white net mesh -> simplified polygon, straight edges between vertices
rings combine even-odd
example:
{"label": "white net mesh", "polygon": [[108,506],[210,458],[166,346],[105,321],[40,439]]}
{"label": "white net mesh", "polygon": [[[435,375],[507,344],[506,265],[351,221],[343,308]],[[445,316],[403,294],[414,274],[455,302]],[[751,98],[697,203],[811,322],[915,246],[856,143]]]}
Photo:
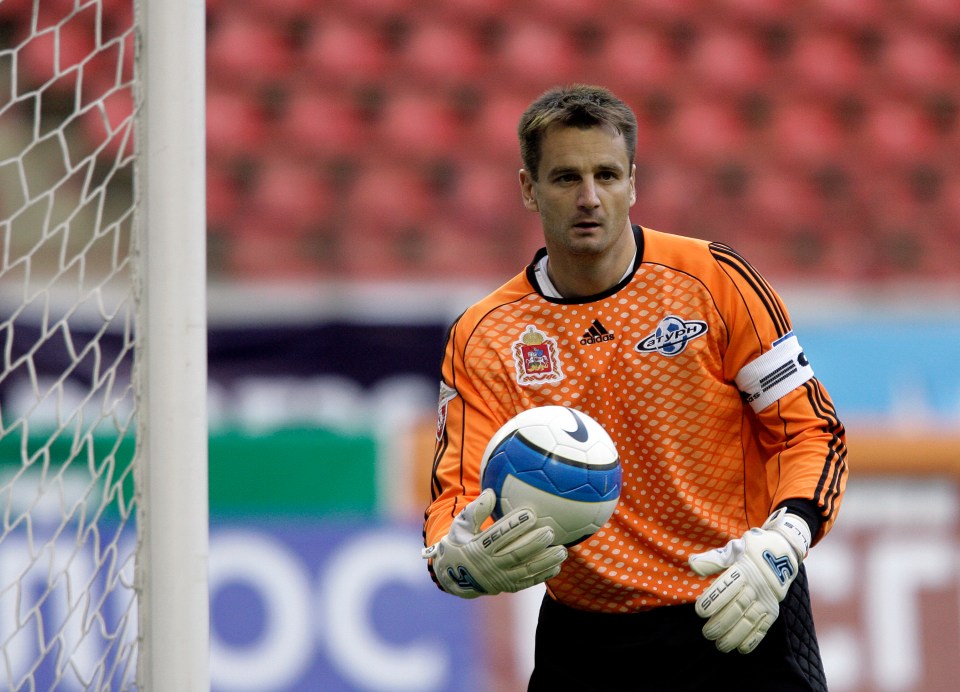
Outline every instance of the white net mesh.
{"label": "white net mesh", "polygon": [[17,690],[128,689],[134,687],[137,631],[133,560],[135,548],[133,462],[136,446],[136,402],[131,381],[136,317],[130,245],[134,224],[133,117],[133,0],[0,0],[0,346],[0,517],[0,688]]}

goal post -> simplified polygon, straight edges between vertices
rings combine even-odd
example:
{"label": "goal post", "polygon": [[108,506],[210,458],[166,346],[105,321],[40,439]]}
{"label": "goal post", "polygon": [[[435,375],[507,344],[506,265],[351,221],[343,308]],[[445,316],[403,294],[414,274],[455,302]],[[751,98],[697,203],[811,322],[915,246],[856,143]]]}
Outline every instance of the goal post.
{"label": "goal post", "polygon": [[206,384],[205,135],[205,5],[195,0],[0,0],[0,690],[209,690],[208,515]]}
{"label": "goal post", "polygon": [[139,436],[141,455],[138,512],[139,535],[137,583],[140,613],[140,659],[138,674],[143,690],[208,690],[209,622],[207,563],[208,551],[208,503],[206,402],[205,101],[205,4],[194,0],[141,1],[138,14],[142,30],[138,108],[140,113],[138,230],[141,277],[140,311],[143,334],[138,351],[141,395]]}

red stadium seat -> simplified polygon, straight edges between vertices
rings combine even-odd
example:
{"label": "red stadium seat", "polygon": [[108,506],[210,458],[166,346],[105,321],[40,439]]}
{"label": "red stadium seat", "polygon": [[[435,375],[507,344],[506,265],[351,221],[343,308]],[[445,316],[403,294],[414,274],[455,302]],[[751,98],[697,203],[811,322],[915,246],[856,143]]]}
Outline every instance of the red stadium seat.
{"label": "red stadium seat", "polygon": [[850,153],[845,150],[847,143],[844,138],[844,132],[834,112],[825,102],[808,99],[797,99],[779,107],[773,119],[770,144],[776,158],[786,163],[812,166],[844,157]]}
{"label": "red stadium seat", "polygon": [[520,212],[522,205],[517,168],[495,163],[483,163],[472,161],[464,164],[458,172],[452,198],[453,213],[468,222],[472,219],[492,219],[510,211]]}
{"label": "red stadium seat", "polygon": [[[397,279],[417,277],[441,280],[461,279],[465,276],[497,275],[497,271],[491,268],[493,251],[489,238],[471,228],[465,228],[443,217],[422,222],[389,224],[376,235],[359,234],[345,246],[343,262],[345,271],[351,275],[373,279]],[[513,269],[523,259],[516,258]]]}
{"label": "red stadium seat", "polygon": [[450,102],[443,98],[424,93],[408,92],[393,95],[386,100],[376,129],[377,147],[387,153],[416,159],[433,158],[454,154],[462,143],[459,119]]}
{"label": "red stadium seat", "polygon": [[876,99],[868,109],[863,129],[860,133],[862,154],[865,164],[872,162],[880,166],[907,164],[926,159],[934,154],[937,142],[936,133],[920,107],[911,103]]}
{"label": "red stadium seat", "polygon": [[696,197],[696,193],[691,188],[696,184],[689,170],[675,161],[653,161],[651,175],[638,183],[638,201],[631,213],[635,223],[665,231],[675,229],[680,233],[689,233],[689,217],[690,199]]}
{"label": "red stadium seat", "polygon": [[288,158],[276,156],[265,160],[261,160],[246,207],[258,216],[272,220],[271,233],[279,234],[290,233],[299,234],[304,230],[329,221],[334,208],[334,199],[332,191],[316,166],[309,163],[298,163]]}
{"label": "red stadium seat", "polygon": [[836,97],[861,88],[865,75],[865,69],[857,47],[852,36],[842,32],[819,30],[799,32],[794,41],[794,46],[787,63],[787,81],[796,88],[806,92],[813,97]]}
{"label": "red stadium seat", "polygon": [[600,49],[599,63],[604,65],[609,76],[605,81],[614,91],[625,97],[628,93],[657,91],[669,88],[673,84],[677,74],[677,64],[666,36],[654,28],[611,22],[610,30]]}
{"label": "red stadium seat", "polygon": [[904,8],[911,13],[911,17],[915,22],[936,28],[960,24],[960,4],[953,0],[913,0],[905,4]]}
{"label": "red stadium seat", "polygon": [[290,151],[302,152],[308,155],[323,158],[347,156],[356,156],[362,153],[371,136],[369,129],[362,120],[358,108],[351,98],[327,91],[303,89],[293,90],[285,106],[279,125],[279,132],[282,145]]}
{"label": "red stadium seat", "polygon": [[237,183],[224,166],[208,165],[206,172],[206,196],[207,222],[209,227],[220,229],[229,225],[239,212],[240,202],[240,194]]}
{"label": "red stadium seat", "polygon": [[747,32],[725,27],[715,27],[703,33],[695,43],[690,57],[691,75],[700,90],[712,90],[722,93],[740,94],[758,89],[768,80],[771,73],[771,66],[757,36]]}
{"label": "red stadium seat", "polygon": [[794,0],[720,0],[713,3],[718,14],[728,19],[734,19],[739,22],[767,25],[791,19],[791,12],[795,6]]}
{"label": "red stadium seat", "polygon": [[694,22],[703,14],[703,3],[699,0],[645,0],[641,2],[632,2],[628,0],[620,6],[624,18],[634,19],[646,23],[669,25],[669,24]]}
{"label": "red stadium seat", "polygon": [[768,170],[753,181],[747,201],[752,215],[760,224],[759,233],[766,233],[789,219],[794,223],[809,223],[816,217],[819,209],[819,203],[808,182],[798,175],[782,170]]}
{"label": "red stadium seat", "polygon": [[225,263],[225,268],[232,278],[250,281],[314,281],[330,275],[330,266],[336,267],[337,257],[323,257],[311,250],[311,238],[307,235],[278,234],[276,221],[268,217],[250,214],[239,217],[229,229],[229,235],[225,240],[227,245]]}
{"label": "red stadium seat", "polygon": [[506,31],[493,62],[495,72],[505,87],[533,88],[542,91],[556,84],[577,80],[577,57],[575,44],[570,34],[557,27],[540,22],[517,19],[506,25]]}
{"label": "red stadium seat", "polygon": [[290,38],[278,24],[260,22],[256,17],[234,12],[229,13],[223,12],[211,25],[208,31],[207,52],[208,79],[212,84],[243,85],[256,87],[275,84],[289,74],[294,62],[293,46]]}
{"label": "red stadium seat", "polygon": [[908,93],[931,93],[939,91],[955,91],[960,77],[960,69],[950,47],[940,36],[915,30],[892,32],[888,35],[880,63],[880,74],[884,82],[890,89]]}
{"label": "red stadium seat", "polygon": [[476,32],[467,26],[424,19],[415,23],[411,28],[398,59],[398,67],[416,81],[430,85],[455,85],[466,84],[483,76],[486,71],[485,55]]}
{"label": "red stadium seat", "polygon": [[956,275],[957,252],[945,239],[941,228],[932,225],[928,219],[914,219],[902,224],[893,223],[881,218],[879,226],[873,231],[871,239],[873,254],[873,279],[889,279],[906,278],[932,280]]}
{"label": "red stadium seat", "polygon": [[806,16],[819,25],[838,28],[851,29],[874,28],[883,24],[886,17],[886,8],[883,0],[815,0],[806,4],[804,9]]}
{"label": "red stadium seat", "polygon": [[381,26],[377,23],[355,21],[335,16],[324,16],[314,24],[307,38],[303,53],[305,63],[311,75],[322,83],[328,83],[339,87],[361,84],[375,83],[384,76],[392,60]]}
{"label": "red stadium seat", "polygon": [[[951,229],[951,236],[958,247],[960,247],[960,173],[955,168],[952,175],[946,179],[941,196],[942,200],[942,211],[947,221],[946,228]],[[960,267],[960,262],[958,262],[958,267]],[[960,268],[957,273],[960,274]]]}
{"label": "red stadium seat", "polygon": [[669,126],[673,133],[672,142],[677,152],[682,158],[699,163],[715,162],[733,156],[739,156],[746,142],[746,132],[735,107],[731,104],[718,100],[701,99],[678,104],[678,109]]}
{"label": "red stadium seat", "polygon": [[370,233],[375,234],[379,228],[400,224],[405,225],[420,223],[437,213],[438,203],[421,171],[414,165],[400,164],[390,164],[372,159],[358,174],[345,200],[348,219],[360,234]]}
{"label": "red stadium seat", "polygon": [[466,26],[479,26],[485,23],[493,21],[499,22],[509,15],[510,10],[516,7],[515,3],[510,0],[444,0],[443,2],[430,4],[428,12],[432,17],[441,17],[446,21]]}
{"label": "red stadium seat", "polygon": [[478,153],[488,160],[508,161],[515,162],[519,168],[520,160],[517,130],[520,117],[537,93],[528,91],[524,93],[511,90],[504,90],[490,94],[485,98],[473,125],[471,141]]}
{"label": "red stadium seat", "polygon": [[243,156],[255,157],[260,155],[269,130],[268,120],[259,102],[251,95],[242,91],[211,88],[206,92],[206,138],[208,155],[215,159],[231,159]]}
{"label": "red stadium seat", "polygon": [[417,8],[418,0],[336,0],[332,2],[316,3],[318,5],[325,5],[325,12],[341,16],[349,14],[365,21],[386,19],[401,16],[407,16]]}
{"label": "red stadium seat", "polygon": [[[243,12],[255,15],[263,21],[268,21],[280,24],[288,22],[308,19],[316,13],[318,4],[315,0],[243,0]],[[208,0],[208,14],[210,9]]]}
{"label": "red stadium seat", "polygon": [[549,23],[572,26],[581,25],[585,22],[596,19],[598,12],[598,7],[593,3],[580,0],[528,0],[527,6],[523,9],[543,18]]}

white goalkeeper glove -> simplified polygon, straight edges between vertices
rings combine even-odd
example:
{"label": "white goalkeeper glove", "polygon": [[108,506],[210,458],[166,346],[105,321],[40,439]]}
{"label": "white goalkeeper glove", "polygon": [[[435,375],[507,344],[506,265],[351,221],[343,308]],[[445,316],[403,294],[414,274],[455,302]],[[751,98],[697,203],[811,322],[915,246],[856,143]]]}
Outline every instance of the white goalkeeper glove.
{"label": "white goalkeeper glove", "polygon": [[465,598],[472,598],[504,592],[516,592],[542,582],[558,574],[568,553],[563,546],[551,546],[554,535],[550,527],[533,528],[537,517],[532,510],[523,508],[512,511],[480,533],[480,527],[493,511],[496,501],[494,490],[487,488],[455,518],[447,535],[438,542],[422,551],[422,557],[432,560],[433,571],[443,589],[449,593]]}
{"label": "white goalkeeper glove", "polygon": [[696,600],[696,613],[707,620],[703,628],[704,637],[715,642],[719,651],[728,652],[735,649],[744,654],[754,650],[779,615],[779,605],[797,574],[799,566],[809,549],[812,534],[805,521],[781,508],[772,514],[760,529],[752,528],[741,538],[729,541],[724,547],[689,556],[690,567],[700,576],[708,576],[722,572]]}

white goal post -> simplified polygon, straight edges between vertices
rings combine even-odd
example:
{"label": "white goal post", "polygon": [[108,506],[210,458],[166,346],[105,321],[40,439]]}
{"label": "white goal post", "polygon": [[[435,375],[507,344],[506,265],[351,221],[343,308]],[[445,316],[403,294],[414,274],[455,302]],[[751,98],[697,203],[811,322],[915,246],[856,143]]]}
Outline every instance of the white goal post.
{"label": "white goal post", "polygon": [[142,137],[138,147],[141,164],[140,256],[145,275],[141,284],[140,311],[143,333],[137,358],[141,374],[141,424],[139,428],[142,458],[139,508],[138,589],[140,613],[140,662],[137,675],[146,690],[209,690],[208,507],[206,385],[207,370],[206,337],[205,94],[205,3],[197,0],[138,0],[142,32],[139,112]]}
{"label": "white goal post", "polygon": [[208,513],[206,382],[205,102],[205,4],[196,0],[0,0],[0,689],[209,691]]}

